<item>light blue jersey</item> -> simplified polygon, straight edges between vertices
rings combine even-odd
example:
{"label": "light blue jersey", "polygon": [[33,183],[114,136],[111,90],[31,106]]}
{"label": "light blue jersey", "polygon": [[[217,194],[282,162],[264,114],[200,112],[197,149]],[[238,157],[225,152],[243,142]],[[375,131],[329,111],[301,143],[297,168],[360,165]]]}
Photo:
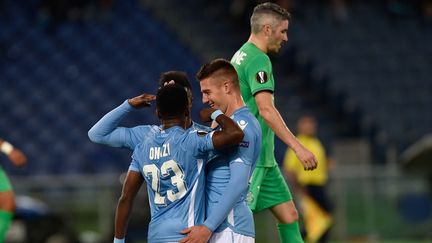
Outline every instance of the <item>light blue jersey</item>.
{"label": "light blue jersey", "polygon": [[213,150],[212,133],[199,134],[196,130],[191,129],[185,130],[177,126],[164,130],[150,126],[142,142],[135,148],[129,170],[141,173],[146,180],[151,212],[151,220],[149,225],[148,238],[148,242],[169,242],[181,240],[185,236],[179,232],[184,229],[195,225],[202,224],[204,220],[205,208],[204,194],[205,190],[204,163],[208,155],[208,151]]}
{"label": "light blue jersey", "polygon": [[[210,165],[205,168],[211,172],[208,175],[206,188],[207,200],[210,200],[206,205],[206,211],[209,217],[206,225],[214,231],[222,222],[220,227],[215,231],[219,232],[228,226],[236,231],[235,232],[250,236],[254,236],[253,223],[253,219],[247,206],[244,201],[244,193],[239,191],[242,187],[236,186],[234,191],[229,196],[241,199],[238,202],[228,203],[229,200],[220,201],[225,204],[226,212],[218,211],[213,209],[218,206],[219,198],[224,192],[231,178],[233,183],[247,187],[248,185],[244,178],[249,178],[255,166],[255,160],[246,157],[250,156],[254,158],[255,155],[244,156],[252,152],[259,153],[260,144],[248,141],[255,141],[249,135],[250,131],[254,131],[256,136],[260,136],[261,130],[254,117],[250,117],[248,109],[244,107],[235,112],[233,118],[245,132],[244,140],[240,146],[240,151],[247,151],[242,157],[245,163],[232,163],[235,152],[231,152],[233,156],[227,157],[224,155],[218,159],[213,159]],[[147,134],[152,134],[160,130],[159,126],[144,125],[136,126],[131,128],[119,127],[121,121],[129,112],[137,110],[126,101],[108,113],[95,124],[88,132],[89,138],[94,142],[114,147],[120,147],[134,150],[138,144],[144,141]],[[209,127],[194,122],[188,131],[211,131]],[[216,157],[212,151],[209,156],[211,158]],[[230,170],[234,171],[234,176],[231,177]],[[244,123],[239,119],[244,116]],[[149,236],[153,233],[149,228]],[[226,214],[231,224],[226,220]],[[206,162],[208,157],[202,159]],[[216,217],[209,214],[212,212]],[[233,215],[244,215],[240,217]]]}
{"label": "light blue jersey", "polygon": [[[113,147],[119,147],[134,150],[137,145],[143,141],[143,137],[152,129],[158,129],[159,126],[154,126],[142,125],[129,128],[118,126],[121,121],[128,113],[137,109],[131,106],[126,99],[126,101],[108,113],[103,117],[89,130],[88,135],[91,141]],[[193,122],[192,126],[188,129],[195,130],[210,131],[209,127]]]}
{"label": "light blue jersey", "polygon": [[[206,213],[207,217],[204,224],[210,229],[215,232],[219,232],[228,227],[237,233],[248,236],[254,237],[255,235],[253,215],[247,204],[246,199],[249,184],[249,180],[255,167],[261,148],[261,129],[257,120],[250,112],[248,108],[245,106],[236,110],[231,118],[240,126],[244,133],[244,138],[240,145],[235,147],[226,149],[222,151],[218,151],[217,156],[211,159],[208,163],[206,169]],[[223,216],[228,214],[228,217]]]}

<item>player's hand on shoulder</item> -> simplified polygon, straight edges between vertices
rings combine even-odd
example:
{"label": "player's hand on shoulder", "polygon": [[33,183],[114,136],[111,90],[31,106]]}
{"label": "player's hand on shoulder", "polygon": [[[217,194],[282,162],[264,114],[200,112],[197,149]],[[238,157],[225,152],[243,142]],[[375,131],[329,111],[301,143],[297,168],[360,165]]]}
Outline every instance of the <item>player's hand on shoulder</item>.
{"label": "player's hand on shoulder", "polygon": [[178,242],[180,243],[207,243],[210,238],[212,234],[212,232],[209,228],[204,225],[200,225],[196,226],[192,226],[180,232],[185,235],[187,236]]}
{"label": "player's hand on shoulder", "polygon": [[27,158],[24,154],[23,152],[18,149],[14,148],[8,156],[11,161],[12,161],[15,166],[22,166],[26,164],[27,162]]}
{"label": "player's hand on shoulder", "polygon": [[213,108],[205,108],[200,111],[200,120],[203,122],[210,122],[212,121],[211,116],[211,114],[215,111],[217,110]]}
{"label": "player's hand on shoulder", "polygon": [[154,101],[156,98],[156,96],[151,94],[144,93],[140,95],[130,99],[128,99],[128,103],[133,107],[136,108],[140,108],[147,107],[151,106],[151,101]]}
{"label": "player's hand on shoulder", "polygon": [[297,151],[296,150],[296,155],[302,164],[305,170],[313,170],[317,168],[318,164],[318,162],[314,154],[307,149],[303,147],[302,148]]}

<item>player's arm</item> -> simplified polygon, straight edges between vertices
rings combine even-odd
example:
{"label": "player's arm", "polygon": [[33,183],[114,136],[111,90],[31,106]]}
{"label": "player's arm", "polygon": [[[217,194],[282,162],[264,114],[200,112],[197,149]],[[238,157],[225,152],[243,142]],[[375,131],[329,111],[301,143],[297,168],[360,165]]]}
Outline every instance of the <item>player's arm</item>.
{"label": "player's arm", "polygon": [[301,144],[288,128],[279,112],[276,108],[273,103],[273,97],[271,92],[267,91],[260,91],[254,95],[259,112],[260,116],[262,116],[266,123],[282,141],[295,151],[297,156],[303,165],[305,169],[310,170],[314,170],[317,166],[317,161],[314,155]]}
{"label": "player's arm", "polygon": [[133,205],[133,202],[140,188],[143,183],[144,179],[140,173],[135,171],[129,170],[127,175],[122,189],[122,193],[119,199],[116,210],[115,219],[115,238],[119,239],[121,240],[125,238],[126,231]]}
{"label": "player's arm", "polygon": [[119,124],[124,117],[131,111],[137,108],[145,107],[150,105],[150,101],[154,100],[156,96],[147,94],[143,94],[123,102],[122,104],[102,117],[88,132],[88,135],[91,141],[97,143],[107,145],[114,147],[128,147],[129,143],[127,133],[131,128],[118,127]]}
{"label": "player's arm", "polygon": [[244,134],[240,127],[230,118],[224,115],[220,110],[216,110],[212,108],[207,109],[203,109],[200,113],[201,119],[205,121],[211,119],[217,122],[220,126],[222,130],[215,131],[212,137],[213,145],[214,149],[221,149],[225,147],[239,144],[243,140]]}
{"label": "player's arm", "polygon": [[212,234],[228,215],[240,197],[248,188],[248,184],[251,167],[243,162],[241,161],[237,161],[230,163],[230,179],[226,187],[225,191],[221,194],[220,198],[224,200],[220,200],[215,208],[218,208],[218,210],[211,213],[213,214],[208,215],[203,225],[193,226],[189,228],[182,231],[181,233],[188,235],[180,241],[180,243],[191,242],[203,243],[208,241]]}
{"label": "player's arm", "polygon": [[216,207],[218,210],[213,212],[205,219],[204,225],[208,227],[212,232],[219,226],[228,215],[230,211],[243,193],[248,190],[248,184],[251,166],[246,163],[239,158],[230,163],[230,178],[225,190],[222,194],[220,198],[224,199],[219,201]]}
{"label": "player's arm", "polygon": [[15,166],[22,166],[26,164],[27,160],[27,158],[24,153],[20,150],[14,147],[13,145],[6,141],[2,139],[0,139],[0,149],[7,157],[8,155],[9,160],[11,160]]}

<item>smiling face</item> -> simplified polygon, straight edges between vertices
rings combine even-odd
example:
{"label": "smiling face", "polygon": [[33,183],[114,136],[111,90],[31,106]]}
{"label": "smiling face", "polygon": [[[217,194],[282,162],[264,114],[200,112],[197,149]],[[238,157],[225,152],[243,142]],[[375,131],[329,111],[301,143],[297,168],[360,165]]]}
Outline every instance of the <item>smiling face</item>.
{"label": "smiling face", "polygon": [[287,33],[289,24],[288,20],[284,20],[282,21],[278,21],[275,25],[271,26],[271,25],[267,26],[268,30],[267,48],[267,52],[272,53],[278,53],[283,43],[288,41],[288,38]]}
{"label": "smiling face", "polygon": [[206,104],[209,104],[211,108],[219,109],[223,112],[225,113],[227,109],[227,105],[228,101],[227,96],[226,82],[222,81],[215,77],[210,76],[210,77],[205,78],[200,81],[200,85],[202,94],[202,102]]}

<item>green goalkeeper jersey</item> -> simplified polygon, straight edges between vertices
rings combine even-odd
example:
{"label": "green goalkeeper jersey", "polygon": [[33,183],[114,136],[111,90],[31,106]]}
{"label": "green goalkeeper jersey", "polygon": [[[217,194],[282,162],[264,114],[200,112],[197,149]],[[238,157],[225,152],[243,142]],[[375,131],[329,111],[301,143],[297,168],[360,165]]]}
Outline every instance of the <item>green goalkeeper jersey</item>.
{"label": "green goalkeeper jersey", "polygon": [[237,72],[239,78],[242,97],[250,110],[258,120],[261,126],[262,132],[262,146],[259,158],[257,162],[257,167],[272,167],[277,165],[274,155],[274,133],[259,114],[258,108],[254,96],[257,92],[264,91],[274,92],[274,81],[271,61],[267,55],[252,43],[246,42],[234,55],[231,60],[231,61]]}

